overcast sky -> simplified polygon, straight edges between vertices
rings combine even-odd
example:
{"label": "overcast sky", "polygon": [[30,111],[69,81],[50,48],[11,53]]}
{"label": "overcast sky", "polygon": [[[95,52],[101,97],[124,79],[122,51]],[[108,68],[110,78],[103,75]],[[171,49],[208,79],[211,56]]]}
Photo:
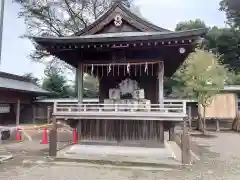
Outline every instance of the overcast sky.
{"label": "overcast sky", "polygon": [[[170,29],[174,29],[176,25],[179,21],[193,20],[198,18],[204,20],[207,25],[211,26],[215,26],[224,27],[225,16],[223,12],[218,11],[219,5],[219,0],[136,0],[136,3],[139,7],[142,15],[147,19],[157,25],[164,28]],[[35,63],[28,59],[28,55],[33,49],[30,41],[21,39],[20,36],[24,34],[26,27],[23,19],[19,19],[17,15],[20,9],[18,5],[12,2],[12,0],[6,0],[5,7],[4,21],[3,40],[2,59],[0,67],[0,70],[11,73],[21,75],[29,72],[33,73],[38,77],[42,77],[43,75],[44,66],[40,64]]]}

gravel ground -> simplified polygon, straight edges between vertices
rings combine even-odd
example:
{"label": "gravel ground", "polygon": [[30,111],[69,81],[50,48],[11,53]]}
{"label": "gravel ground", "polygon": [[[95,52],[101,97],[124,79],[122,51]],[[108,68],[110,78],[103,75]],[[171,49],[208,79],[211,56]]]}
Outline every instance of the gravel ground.
{"label": "gravel ground", "polygon": [[[240,180],[240,143],[239,145],[240,134],[227,132],[229,133],[218,133],[213,136],[203,138],[196,135],[192,138],[193,144],[198,144],[201,146],[193,148],[200,154],[201,159],[195,165],[178,170],[166,171],[146,171],[134,169],[128,170],[98,167],[83,167],[79,165],[74,166],[62,165],[42,165],[22,166],[20,160],[16,162],[12,161],[12,165],[4,164],[0,168],[0,179],[3,180],[65,180],[91,180],[96,179],[113,180],[149,180],[153,179],[162,180],[234,180]],[[22,159],[26,159],[28,157],[21,157]],[[36,158],[35,156],[30,158]]]}

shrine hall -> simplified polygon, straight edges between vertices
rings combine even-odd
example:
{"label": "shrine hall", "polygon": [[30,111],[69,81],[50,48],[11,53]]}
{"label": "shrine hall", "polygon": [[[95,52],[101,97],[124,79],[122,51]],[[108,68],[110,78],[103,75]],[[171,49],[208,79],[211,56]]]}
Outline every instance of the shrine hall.
{"label": "shrine hall", "polygon": [[[54,103],[53,116],[58,120],[65,120],[73,124],[77,127],[78,141],[112,141],[128,145],[136,143],[143,144],[163,144],[164,140],[164,131],[169,131],[170,139],[172,137],[175,124],[182,122],[186,115],[186,108],[184,104],[178,101],[174,102],[164,98],[164,77],[171,77],[181,65],[190,53],[194,51],[197,44],[201,38],[206,33],[206,29],[198,29],[183,31],[172,31],[156,26],[142,17],[133,12],[127,7],[120,3],[115,3],[110,9],[93,23],[74,35],[62,37],[32,37],[35,42],[52,55],[72,66],[76,68],[76,78],[78,102],[72,103]],[[83,103],[83,76],[85,72],[97,78],[99,82],[99,103],[93,104],[89,104]]]}

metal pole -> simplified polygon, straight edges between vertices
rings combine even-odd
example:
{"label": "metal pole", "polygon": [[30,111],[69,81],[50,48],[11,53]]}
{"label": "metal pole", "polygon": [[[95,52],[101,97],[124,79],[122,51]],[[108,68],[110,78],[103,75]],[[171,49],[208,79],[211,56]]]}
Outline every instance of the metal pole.
{"label": "metal pole", "polygon": [[0,65],[1,63],[1,58],[2,60],[1,56],[2,52],[1,54],[2,50],[2,41],[3,31],[3,27],[4,13],[4,8],[5,0],[0,0],[1,1],[0,14]]}

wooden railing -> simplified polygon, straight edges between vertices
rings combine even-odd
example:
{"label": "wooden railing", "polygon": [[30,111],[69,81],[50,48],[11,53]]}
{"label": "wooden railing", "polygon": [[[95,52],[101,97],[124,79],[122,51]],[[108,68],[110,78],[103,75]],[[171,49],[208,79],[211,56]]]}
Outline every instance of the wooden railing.
{"label": "wooden railing", "polygon": [[89,104],[69,103],[65,103],[55,102],[54,104],[53,115],[60,116],[65,116],[69,115],[72,116],[76,115],[88,116],[86,115],[93,116],[128,116],[154,116],[158,117],[163,115],[164,117],[173,116],[185,116],[186,114],[186,103],[183,101],[178,101],[168,100],[170,101],[165,100],[163,104]]}
{"label": "wooden railing", "polygon": [[160,104],[143,105],[139,104],[138,105],[132,104],[76,104],[70,103],[72,104],[61,103],[57,103],[55,109],[54,108],[54,113],[61,112],[100,112],[104,111],[109,112],[147,112],[176,113],[184,113],[184,110],[182,105],[170,104],[166,104],[161,106]]}

